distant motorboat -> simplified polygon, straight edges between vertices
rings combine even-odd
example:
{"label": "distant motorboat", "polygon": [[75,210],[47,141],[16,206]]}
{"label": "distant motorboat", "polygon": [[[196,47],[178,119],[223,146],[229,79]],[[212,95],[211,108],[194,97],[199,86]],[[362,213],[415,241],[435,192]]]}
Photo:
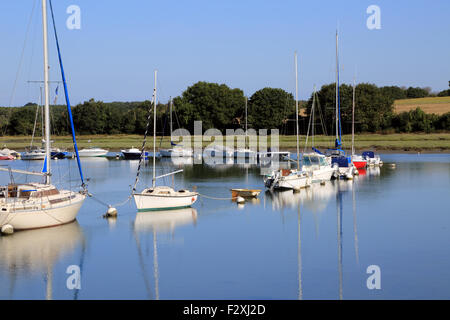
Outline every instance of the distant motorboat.
{"label": "distant motorboat", "polygon": [[269,175],[264,178],[265,187],[269,189],[282,190],[287,190],[292,189],[297,190],[303,188],[309,187],[312,183],[312,179],[308,173],[302,170],[300,171],[296,169],[282,169],[280,170],[276,170]]}
{"label": "distant motorboat", "polygon": [[193,152],[192,149],[176,146],[176,147],[168,149],[160,149],[159,152],[160,156],[163,157],[191,157],[193,156]]}
{"label": "distant motorboat", "polygon": [[367,160],[362,156],[361,155],[353,154],[351,157],[352,162],[357,169],[361,169],[365,168],[367,164]]}
{"label": "distant motorboat", "polygon": [[1,150],[0,151],[0,157],[3,157],[6,158],[1,160],[8,160],[19,159],[21,156],[21,154],[13,150],[7,149],[9,148],[5,148]]}
{"label": "distant motorboat", "polygon": [[80,149],[78,153],[80,157],[99,157],[106,156],[106,155],[108,152],[109,151],[98,147],[89,147],[91,148]]}
{"label": "distant motorboat", "polygon": [[0,160],[14,160],[14,157],[11,155],[5,155],[0,153]]}
{"label": "distant motorboat", "polygon": [[[121,152],[126,160],[139,160],[141,156],[141,150],[137,149],[132,146],[130,149],[127,149],[121,150]],[[144,157],[145,155],[145,159],[148,155],[148,152],[145,152]]]}
{"label": "distant motorboat", "polygon": [[372,166],[381,166],[383,163],[379,155],[375,155],[373,151],[365,151],[362,153],[362,157],[367,161],[367,165]]}
{"label": "distant motorboat", "polygon": [[302,159],[302,170],[309,172],[312,178],[312,182],[317,182],[328,181],[332,178],[336,171],[336,167],[332,167],[330,163],[327,160],[325,155],[316,153],[304,153]]}

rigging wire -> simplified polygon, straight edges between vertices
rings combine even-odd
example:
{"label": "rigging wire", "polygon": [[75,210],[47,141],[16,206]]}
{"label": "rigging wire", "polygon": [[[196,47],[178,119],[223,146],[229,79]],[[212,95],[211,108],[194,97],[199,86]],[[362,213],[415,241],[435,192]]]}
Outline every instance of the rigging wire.
{"label": "rigging wire", "polygon": [[13,87],[9,102],[9,107],[13,106],[12,105],[12,101],[14,100],[15,93],[17,86],[17,81],[19,76],[23,61],[23,58],[28,38],[30,28],[32,20],[33,20],[34,11],[36,7],[36,2],[34,2],[28,23],[26,29],[25,39],[23,45],[21,53],[19,60],[19,65],[15,78],[13,85]]}

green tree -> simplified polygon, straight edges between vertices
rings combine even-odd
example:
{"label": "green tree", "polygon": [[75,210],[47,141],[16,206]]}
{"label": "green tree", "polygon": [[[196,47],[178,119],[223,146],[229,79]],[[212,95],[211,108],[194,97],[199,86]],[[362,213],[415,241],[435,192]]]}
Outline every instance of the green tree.
{"label": "green tree", "polygon": [[[393,114],[393,98],[383,94],[381,90],[376,85],[372,84],[361,83],[356,86],[355,93],[355,129],[359,132],[376,132],[390,127]],[[323,86],[318,92],[318,96],[322,114],[324,115],[324,120],[328,133],[333,134],[336,130],[335,124],[336,104],[336,88],[335,84],[329,84]],[[342,134],[350,133],[352,121],[352,108],[353,90],[352,86],[346,84],[342,84],[339,91],[340,101]],[[307,116],[310,117],[312,102],[312,96],[307,103]]]}
{"label": "green tree", "polygon": [[222,130],[230,127],[235,117],[244,110],[245,100],[242,89],[232,89],[224,84],[211,83],[205,82],[198,82],[189,87],[183,92],[182,96],[174,99],[174,106],[181,126],[192,130],[194,121],[202,121],[202,125],[204,130],[211,128],[215,128]]}
{"label": "green tree", "polygon": [[248,119],[249,121],[255,129],[267,129],[278,128],[283,125],[284,121],[290,116],[295,113],[295,101],[292,94],[288,93],[282,89],[266,87],[255,92],[250,98],[248,102]]}
{"label": "green tree", "polygon": [[388,97],[392,98],[393,100],[402,99],[407,99],[406,90],[397,86],[383,86],[385,87],[380,87],[381,94]]}
{"label": "green tree", "polygon": [[424,88],[415,87],[410,87],[406,90],[406,94],[407,98],[420,98],[427,97],[429,94],[428,90]]}

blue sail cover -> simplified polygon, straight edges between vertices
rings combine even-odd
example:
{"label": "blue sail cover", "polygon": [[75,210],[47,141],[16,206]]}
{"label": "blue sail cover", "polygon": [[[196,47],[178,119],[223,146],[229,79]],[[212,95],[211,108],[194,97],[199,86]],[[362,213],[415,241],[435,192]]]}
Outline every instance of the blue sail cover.
{"label": "blue sail cover", "polygon": [[65,76],[60,50],[59,43],[57,35],[56,27],[51,0],[49,0],[50,7],[53,25],[54,32],[56,43],[61,74],[64,88],[65,98],[71,127],[74,149],[76,154],[77,162],[78,167],[81,181],[84,188],[85,186],[84,179],[78,150],[74,126],[72,113],[71,108]]}
{"label": "blue sail cover", "polygon": [[312,147],[312,150],[317,153],[321,155],[323,155],[323,153],[321,151],[314,147]]}
{"label": "blue sail cover", "polygon": [[340,155],[342,156],[338,156],[332,157],[332,165],[336,164],[335,163],[340,167],[350,167],[351,165],[351,157],[347,156],[346,156]]}
{"label": "blue sail cover", "polygon": [[47,157],[45,157],[42,170],[42,173],[48,173],[47,161]]}
{"label": "blue sail cover", "polygon": [[373,151],[364,151],[362,154],[363,157],[366,158],[374,158],[375,156]]}
{"label": "blue sail cover", "polygon": [[176,146],[179,145],[175,143],[171,141],[171,146]]}

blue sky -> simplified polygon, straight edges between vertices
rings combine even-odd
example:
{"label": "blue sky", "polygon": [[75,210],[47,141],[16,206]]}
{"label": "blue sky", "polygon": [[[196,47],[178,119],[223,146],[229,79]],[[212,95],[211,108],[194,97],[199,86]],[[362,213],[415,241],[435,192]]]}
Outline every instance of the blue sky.
{"label": "blue sky", "polygon": [[[295,91],[294,50],[299,53],[299,81],[300,99],[309,97],[315,83],[319,88],[322,84],[334,82],[335,73],[335,29],[339,24],[340,40],[341,82],[351,82],[357,69],[357,82],[367,82],[379,85],[430,86],[435,91],[447,89],[450,78],[450,0],[420,1],[407,0],[391,1],[371,0],[331,1],[306,1],[226,0],[153,1],[143,0],[120,1],[104,0],[53,0],[57,24],[72,104],[93,98],[105,101],[132,101],[150,99],[153,86],[153,70],[158,69],[158,86],[162,102],[180,94],[190,85],[198,81],[206,81],[224,83],[233,88],[242,88],[247,96],[266,86],[282,88],[290,92]],[[40,13],[40,0],[21,0],[17,1],[0,1],[0,30],[2,45],[0,52],[1,69],[0,84],[0,106],[9,106],[28,23],[34,2],[36,6],[25,48],[23,60],[12,105],[21,105],[39,98],[39,87],[35,84],[27,84],[27,80],[42,80],[42,55]],[[66,8],[73,3],[81,8],[81,30],[66,29]],[[381,30],[370,30],[366,27],[367,7],[374,4],[381,8]],[[51,79],[60,80],[54,38],[50,32],[50,51]]]}

